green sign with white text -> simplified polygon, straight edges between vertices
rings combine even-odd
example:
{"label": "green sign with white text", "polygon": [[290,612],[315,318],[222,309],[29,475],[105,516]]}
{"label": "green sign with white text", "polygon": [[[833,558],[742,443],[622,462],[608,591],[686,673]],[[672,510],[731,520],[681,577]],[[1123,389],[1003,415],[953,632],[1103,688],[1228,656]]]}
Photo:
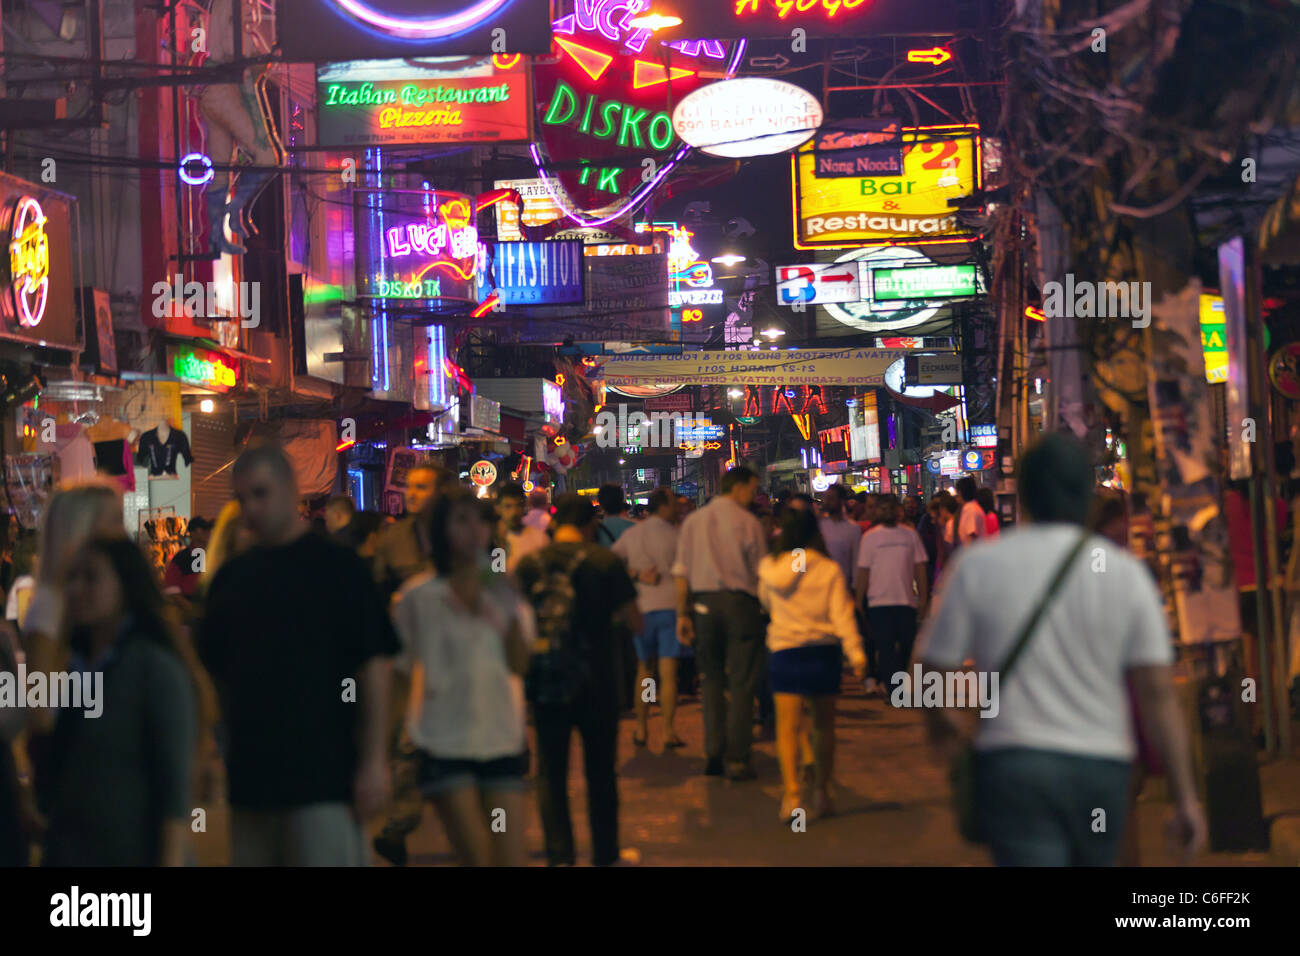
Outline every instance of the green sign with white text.
{"label": "green sign with white text", "polygon": [[871,298],[878,301],[918,300],[967,297],[977,295],[976,276],[976,265],[946,265],[900,268],[880,268],[871,270]]}

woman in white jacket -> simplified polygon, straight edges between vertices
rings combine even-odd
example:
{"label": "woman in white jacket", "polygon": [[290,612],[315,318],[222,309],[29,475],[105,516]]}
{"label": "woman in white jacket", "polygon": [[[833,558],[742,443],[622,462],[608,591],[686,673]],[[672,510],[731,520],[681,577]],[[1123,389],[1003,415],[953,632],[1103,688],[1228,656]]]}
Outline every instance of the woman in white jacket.
{"label": "woman in white jacket", "polygon": [[815,818],[832,813],[831,784],[833,769],[835,696],[839,690],[845,656],[859,681],[864,676],[866,663],[855,619],[853,601],[838,565],[826,555],[815,515],[809,511],[791,510],[784,515],[776,553],[763,558],[759,567],[759,598],[771,616],[766,638],[770,656],[769,674],[776,707],[776,743],[785,789],[779,817],[789,822],[803,801],[798,763],[799,741],[805,703],[811,711],[815,760],[810,813]]}

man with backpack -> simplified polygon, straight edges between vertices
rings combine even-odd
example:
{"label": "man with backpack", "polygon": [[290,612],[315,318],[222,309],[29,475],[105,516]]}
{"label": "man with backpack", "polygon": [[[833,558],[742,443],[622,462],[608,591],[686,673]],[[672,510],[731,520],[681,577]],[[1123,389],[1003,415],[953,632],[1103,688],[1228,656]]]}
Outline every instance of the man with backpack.
{"label": "man with backpack", "polygon": [[533,711],[538,753],[538,798],[549,865],[573,865],[575,856],[568,790],[568,771],[571,735],[576,728],[582,742],[594,865],[610,865],[619,861],[616,761],[624,649],[618,624],[634,634],[642,628],[636,589],[620,558],[595,542],[599,515],[590,501],[576,494],[565,494],[555,502],[553,543],[525,558],[517,568],[518,581],[536,614],[537,638],[525,686]]}

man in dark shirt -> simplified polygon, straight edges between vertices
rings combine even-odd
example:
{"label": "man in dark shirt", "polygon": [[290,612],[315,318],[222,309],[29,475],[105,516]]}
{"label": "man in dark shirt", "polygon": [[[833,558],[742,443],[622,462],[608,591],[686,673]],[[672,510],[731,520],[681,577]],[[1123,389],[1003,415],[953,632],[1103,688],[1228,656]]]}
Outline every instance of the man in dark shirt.
{"label": "man in dark shirt", "polygon": [[[582,675],[564,697],[542,691],[545,701],[537,695],[536,659],[530,677],[538,751],[538,796],[549,865],[573,865],[575,855],[567,785],[571,734],[576,727],[582,741],[594,865],[609,865],[619,861],[616,759],[624,649],[616,623],[635,634],[641,628],[636,589],[619,557],[595,543],[599,515],[591,502],[573,493],[556,500],[553,543],[523,559],[516,572],[526,597],[533,603],[539,618],[539,645],[551,631],[561,635],[582,661]],[[556,575],[567,576],[572,594],[557,595]],[[565,621],[554,621],[557,596],[569,609]]]}
{"label": "man in dark shirt", "polygon": [[308,531],[299,515],[297,483],[290,462],[278,448],[263,446],[245,452],[234,465],[232,477],[242,516],[258,545],[225,563],[213,581],[200,630],[200,654],[223,695],[223,711],[229,736],[228,767],[234,865],[366,865],[363,824],[383,808],[389,793],[386,726],[392,656],[401,649],[380,597],[361,560],[350,551]]}

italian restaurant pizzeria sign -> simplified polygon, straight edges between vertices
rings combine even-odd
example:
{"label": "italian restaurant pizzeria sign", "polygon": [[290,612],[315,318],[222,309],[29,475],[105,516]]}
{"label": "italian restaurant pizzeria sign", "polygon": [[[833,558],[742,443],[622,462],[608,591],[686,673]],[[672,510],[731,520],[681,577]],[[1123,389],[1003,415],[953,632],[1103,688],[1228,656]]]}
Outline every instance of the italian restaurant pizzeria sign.
{"label": "italian restaurant pizzeria sign", "polygon": [[529,139],[529,74],[522,57],[461,59],[455,63],[399,60],[342,62],[318,68],[319,146],[407,145],[525,141]]}

